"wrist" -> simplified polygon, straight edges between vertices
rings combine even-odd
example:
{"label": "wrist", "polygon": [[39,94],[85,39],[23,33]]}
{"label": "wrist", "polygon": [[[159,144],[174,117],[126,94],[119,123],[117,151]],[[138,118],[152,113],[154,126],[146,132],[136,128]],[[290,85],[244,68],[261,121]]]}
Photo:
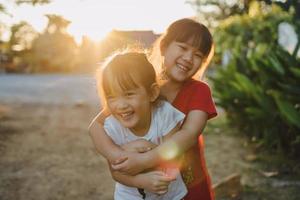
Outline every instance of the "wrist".
{"label": "wrist", "polygon": [[157,154],[157,149],[158,148],[154,149],[143,154],[143,158],[142,163],[144,167],[145,165],[145,169],[147,169],[155,167],[158,165],[159,165],[160,161],[158,158],[160,157]]}
{"label": "wrist", "polygon": [[133,177],[135,177],[132,182],[134,187],[139,188],[143,188],[144,190],[144,182],[145,182],[143,178],[143,174],[138,174]]}

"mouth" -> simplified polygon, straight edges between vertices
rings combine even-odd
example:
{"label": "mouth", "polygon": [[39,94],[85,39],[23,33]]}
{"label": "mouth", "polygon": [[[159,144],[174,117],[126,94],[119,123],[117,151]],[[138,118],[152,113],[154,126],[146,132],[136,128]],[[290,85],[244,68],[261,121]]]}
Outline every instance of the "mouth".
{"label": "mouth", "polygon": [[181,71],[185,72],[189,71],[189,67],[185,65],[177,63],[176,65]]}
{"label": "mouth", "polygon": [[134,112],[135,111],[127,111],[129,112],[124,112],[117,114],[122,118],[120,119],[127,120],[132,116],[133,116]]}

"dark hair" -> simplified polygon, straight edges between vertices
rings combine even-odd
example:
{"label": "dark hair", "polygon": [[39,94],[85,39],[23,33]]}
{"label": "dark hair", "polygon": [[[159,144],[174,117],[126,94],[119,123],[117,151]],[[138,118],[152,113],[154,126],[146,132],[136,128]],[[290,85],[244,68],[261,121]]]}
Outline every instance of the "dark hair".
{"label": "dark hair", "polygon": [[212,35],[206,26],[192,19],[187,18],[183,18],[176,21],[171,24],[167,29],[165,33],[158,38],[153,47],[150,57],[149,57],[151,62],[155,67],[161,79],[164,73],[164,68],[162,65],[162,60],[161,53],[169,46],[171,42],[175,41],[180,42],[188,42],[188,40],[192,40],[191,45],[197,49],[202,53],[203,58],[203,62],[201,63],[201,67],[198,71],[193,77],[202,77],[205,71],[213,56],[214,52],[214,47]]}
{"label": "dark hair", "polygon": [[169,46],[169,44],[173,41],[182,42],[186,42],[190,39],[192,39],[192,46],[196,48],[202,53],[205,58],[207,58],[209,54],[213,44],[213,41],[212,36],[209,31],[207,27],[202,24],[191,19],[186,18],[182,19],[181,19],[174,22],[167,28],[166,33],[162,36],[161,40],[160,45],[161,50]]}

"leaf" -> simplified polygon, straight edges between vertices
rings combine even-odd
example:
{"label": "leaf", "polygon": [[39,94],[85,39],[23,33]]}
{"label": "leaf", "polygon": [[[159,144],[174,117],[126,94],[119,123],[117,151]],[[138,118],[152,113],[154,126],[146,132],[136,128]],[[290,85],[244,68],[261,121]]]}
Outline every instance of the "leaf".
{"label": "leaf", "polygon": [[278,85],[284,90],[282,91],[286,91],[284,92],[288,94],[292,94],[299,95],[300,97],[300,86],[298,85],[287,84],[279,82],[278,81]]}
{"label": "leaf", "polygon": [[297,111],[291,103],[280,98],[278,93],[275,91],[271,91],[269,92],[275,99],[275,101],[279,109],[281,116],[287,120],[288,122],[297,127],[300,128],[300,115],[299,111]]}
{"label": "leaf", "polygon": [[243,89],[250,94],[254,94],[252,93],[255,92],[255,88],[252,82],[244,75],[240,73],[236,72],[235,75],[235,77],[238,82]]}
{"label": "leaf", "polygon": [[246,113],[250,115],[252,119],[253,118],[263,118],[265,114],[262,110],[263,109],[261,109],[254,107],[249,107],[245,108]]}
{"label": "leaf", "polygon": [[300,69],[299,69],[295,67],[290,67],[289,69],[296,77],[300,78]]}
{"label": "leaf", "polygon": [[284,75],[285,72],[278,60],[274,57],[272,56],[269,57],[270,65],[277,73],[278,73],[282,75]]}

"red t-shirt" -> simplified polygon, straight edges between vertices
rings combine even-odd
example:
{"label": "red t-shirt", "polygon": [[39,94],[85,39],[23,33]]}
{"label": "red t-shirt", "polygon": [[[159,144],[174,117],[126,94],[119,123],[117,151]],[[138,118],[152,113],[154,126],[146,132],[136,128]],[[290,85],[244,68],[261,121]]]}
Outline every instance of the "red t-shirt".
{"label": "red t-shirt", "polygon": [[[213,193],[212,191],[210,178],[207,170],[205,161],[204,156],[204,150],[203,137],[201,133],[198,140],[198,145],[195,145],[188,150],[184,155],[184,165],[182,168],[181,172],[188,189],[188,193],[184,200],[210,200],[214,199]],[[217,114],[216,110],[215,105],[212,98],[210,89],[208,85],[203,82],[195,80],[188,80],[183,86],[177,95],[172,105],[182,112],[187,115],[190,111],[195,110],[200,110],[206,112],[208,115],[208,119],[215,117]]]}

